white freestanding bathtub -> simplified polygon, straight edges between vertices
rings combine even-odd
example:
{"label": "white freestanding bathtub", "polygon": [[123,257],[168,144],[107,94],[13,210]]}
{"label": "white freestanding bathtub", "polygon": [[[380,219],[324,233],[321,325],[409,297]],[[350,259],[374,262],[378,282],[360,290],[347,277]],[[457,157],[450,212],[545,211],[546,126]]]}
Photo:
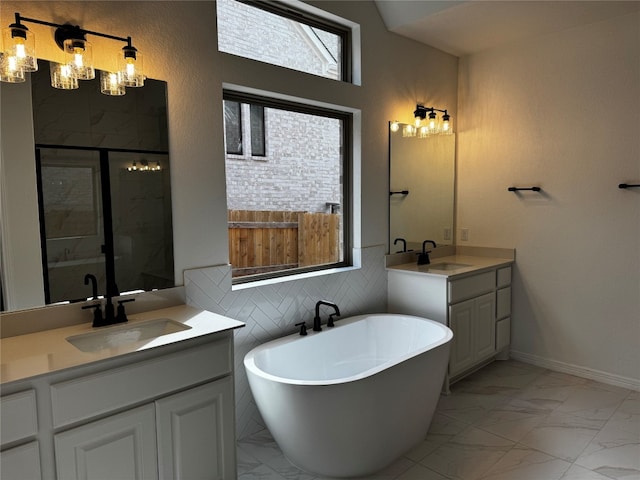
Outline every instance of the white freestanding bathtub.
{"label": "white freestanding bathtub", "polygon": [[424,439],[439,398],[449,356],[449,346],[453,335],[450,329],[437,322],[414,316],[390,314],[374,314],[336,320],[336,326],[302,336],[296,334],[268,342],[253,349],[245,356],[244,363],[252,393],[266,425],[285,455],[292,463],[309,472],[332,477],[362,476],[379,471]]}

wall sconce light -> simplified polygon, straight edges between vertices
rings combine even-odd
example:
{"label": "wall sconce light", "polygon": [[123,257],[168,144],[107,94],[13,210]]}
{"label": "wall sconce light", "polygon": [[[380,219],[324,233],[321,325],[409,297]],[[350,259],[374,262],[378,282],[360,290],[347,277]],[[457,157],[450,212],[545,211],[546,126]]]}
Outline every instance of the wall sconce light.
{"label": "wall sconce light", "polygon": [[[454,133],[451,124],[451,118],[446,109],[443,110],[432,107],[427,107],[418,103],[414,112],[415,124],[419,138],[425,138],[432,135],[448,135]],[[440,112],[443,114],[439,120],[436,112]]]}
{"label": "wall sconce light", "polygon": [[4,48],[0,57],[0,81],[12,83],[25,82],[25,72],[36,72],[38,68],[35,52],[35,40],[33,34],[22,22],[39,24],[56,28],[54,35],[56,43],[64,53],[64,63],[51,63],[51,83],[54,88],[65,89],[78,89],[78,80],[90,80],[95,78],[91,43],[86,40],[86,35],[93,35],[127,43],[118,58],[118,72],[103,72],[101,79],[101,92],[107,95],[125,95],[125,87],[142,87],[144,83],[142,56],[132,44],[131,37],[120,37],[88,30],[68,24],[60,24],[24,17],[15,12],[15,22],[3,30],[3,40]]}

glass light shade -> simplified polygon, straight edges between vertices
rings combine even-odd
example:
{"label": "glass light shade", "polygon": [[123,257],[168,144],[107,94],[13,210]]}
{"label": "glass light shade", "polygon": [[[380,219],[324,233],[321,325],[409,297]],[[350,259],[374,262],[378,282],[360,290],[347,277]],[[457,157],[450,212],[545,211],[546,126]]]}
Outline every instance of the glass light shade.
{"label": "glass light shade", "polygon": [[23,69],[19,67],[17,58],[4,53],[0,53],[0,81],[10,83],[20,83],[25,81],[25,73]]}
{"label": "glass light shade", "polygon": [[33,72],[38,70],[37,60],[35,54],[35,41],[33,33],[24,27],[16,28],[16,26],[10,26],[2,30],[3,34],[4,54],[9,57],[14,57],[24,72]]}
{"label": "glass light shade", "polygon": [[427,126],[430,135],[431,134],[437,134],[439,131],[439,126],[437,116],[434,111],[429,114]]}
{"label": "glass light shade", "polygon": [[427,137],[431,134],[428,127],[427,126],[423,126],[419,128],[418,133],[419,138],[425,138]]}
{"label": "glass light shade", "polygon": [[124,54],[119,59],[118,69],[122,74],[124,85],[127,87],[141,87],[144,85],[143,62],[142,55],[132,47],[123,47]]}
{"label": "glass light shade", "polygon": [[408,124],[403,127],[402,136],[405,137],[412,137],[416,135],[416,127],[412,125]]}
{"label": "glass light shade", "polygon": [[444,135],[449,135],[453,133],[452,131],[451,124],[449,120],[445,120],[444,122],[443,120],[441,131],[440,133]]}
{"label": "glass light shade", "polygon": [[50,74],[52,87],[59,89],[67,90],[78,89],[78,80],[74,70],[69,65],[52,62],[50,62]]}
{"label": "glass light shade", "polygon": [[392,132],[396,132],[399,130],[400,126],[398,121],[392,121],[390,125],[390,129]]}
{"label": "glass light shade", "polygon": [[121,96],[126,93],[124,84],[121,72],[111,72],[101,71],[100,82],[100,92],[106,95],[117,96]]}
{"label": "glass light shade", "polygon": [[63,44],[63,49],[65,53],[65,63],[71,67],[75,71],[76,77],[80,80],[90,80],[95,78],[95,70],[93,64],[92,44],[85,40],[79,39],[66,39]]}

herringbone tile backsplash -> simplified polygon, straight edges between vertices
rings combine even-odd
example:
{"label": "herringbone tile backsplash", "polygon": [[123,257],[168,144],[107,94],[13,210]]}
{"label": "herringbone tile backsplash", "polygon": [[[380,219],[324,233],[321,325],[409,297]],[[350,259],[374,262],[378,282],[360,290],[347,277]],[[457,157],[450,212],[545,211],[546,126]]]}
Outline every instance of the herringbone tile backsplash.
{"label": "herringbone tile backsplash", "polygon": [[306,321],[309,327],[313,320],[316,301],[323,299],[334,302],[339,306],[343,318],[364,313],[378,313],[386,311],[387,276],[384,266],[385,247],[381,245],[362,249],[362,268],[354,270],[238,290],[231,291],[231,267],[227,265],[194,269],[185,272],[185,290],[188,304],[245,322],[246,326],[235,331],[235,389],[237,436],[241,438],[252,434],[264,427],[263,423],[251,394],[243,364],[243,359],[246,353],[261,343],[296,332],[295,322]]}

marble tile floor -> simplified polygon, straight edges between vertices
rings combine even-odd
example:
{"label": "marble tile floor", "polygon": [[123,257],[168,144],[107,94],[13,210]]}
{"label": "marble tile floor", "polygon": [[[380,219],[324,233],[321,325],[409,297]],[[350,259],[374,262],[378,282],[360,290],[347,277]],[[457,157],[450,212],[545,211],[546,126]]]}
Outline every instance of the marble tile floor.
{"label": "marble tile floor", "polygon": [[[452,386],[452,395],[441,397],[430,429],[424,441],[382,472],[365,478],[374,480],[640,480],[640,393],[510,360],[493,363]],[[238,480],[329,480],[302,471],[288,462],[266,429],[252,436],[238,441]]]}

